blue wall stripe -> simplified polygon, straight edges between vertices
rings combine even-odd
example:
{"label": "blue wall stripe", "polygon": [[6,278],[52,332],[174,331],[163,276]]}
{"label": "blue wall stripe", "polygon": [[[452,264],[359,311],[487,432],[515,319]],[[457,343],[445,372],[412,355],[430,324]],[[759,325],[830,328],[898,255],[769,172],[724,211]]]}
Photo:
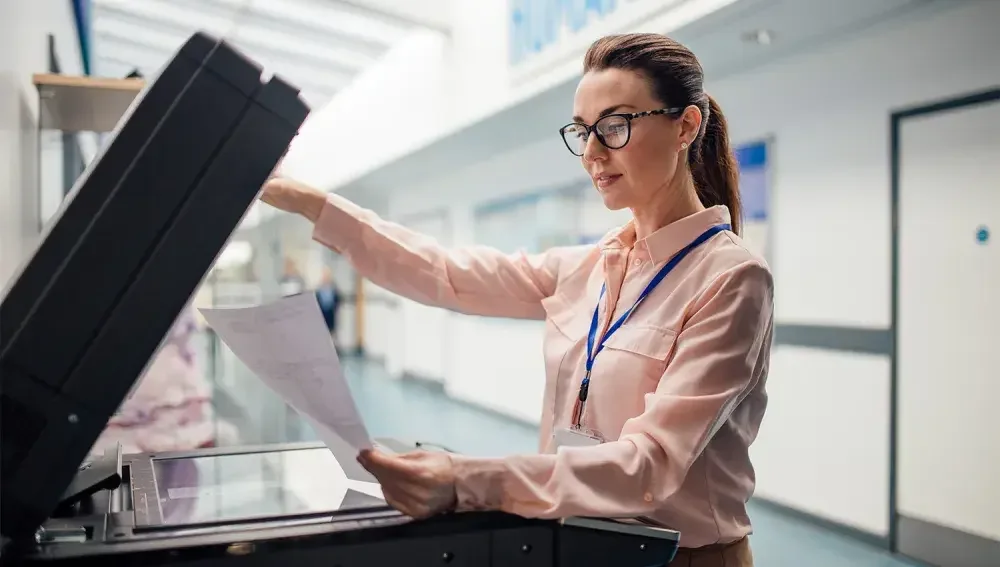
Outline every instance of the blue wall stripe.
{"label": "blue wall stripe", "polygon": [[92,74],[91,63],[91,50],[92,40],[91,28],[92,0],[70,0],[73,12],[78,42],[81,54],[83,74],[88,76]]}

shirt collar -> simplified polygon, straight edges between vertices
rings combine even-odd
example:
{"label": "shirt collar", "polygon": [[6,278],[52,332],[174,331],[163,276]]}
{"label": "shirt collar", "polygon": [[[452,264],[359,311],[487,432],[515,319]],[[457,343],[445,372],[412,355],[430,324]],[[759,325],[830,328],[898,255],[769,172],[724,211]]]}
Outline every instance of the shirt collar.
{"label": "shirt collar", "polygon": [[719,224],[731,224],[731,217],[727,206],[717,205],[690,215],[661,228],[637,243],[634,221],[611,231],[604,236],[599,245],[602,250],[619,250],[634,247],[638,250],[644,249],[649,256],[650,261],[656,264],[666,261],[697,238],[708,229]]}

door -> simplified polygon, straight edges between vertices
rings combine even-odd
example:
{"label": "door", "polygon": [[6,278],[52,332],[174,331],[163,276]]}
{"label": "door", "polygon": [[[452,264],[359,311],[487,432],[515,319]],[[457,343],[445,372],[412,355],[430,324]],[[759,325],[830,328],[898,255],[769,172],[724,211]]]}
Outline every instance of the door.
{"label": "door", "polygon": [[1000,321],[1000,91],[989,96],[936,106],[896,117],[898,186],[896,467],[896,541],[898,551],[936,565],[962,566],[1000,565]]}

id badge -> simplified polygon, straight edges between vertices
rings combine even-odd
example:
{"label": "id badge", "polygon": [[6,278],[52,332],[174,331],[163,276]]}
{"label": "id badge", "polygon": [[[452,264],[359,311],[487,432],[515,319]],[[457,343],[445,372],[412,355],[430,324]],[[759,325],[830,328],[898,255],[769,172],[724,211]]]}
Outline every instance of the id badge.
{"label": "id badge", "polygon": [[554,434],[554,438],[555,446],[557,450],[562,447],[586,447],[599,445],[603,443],[603,438],[595,432],[583,429],[573,428],[564,428],[557,430]]}

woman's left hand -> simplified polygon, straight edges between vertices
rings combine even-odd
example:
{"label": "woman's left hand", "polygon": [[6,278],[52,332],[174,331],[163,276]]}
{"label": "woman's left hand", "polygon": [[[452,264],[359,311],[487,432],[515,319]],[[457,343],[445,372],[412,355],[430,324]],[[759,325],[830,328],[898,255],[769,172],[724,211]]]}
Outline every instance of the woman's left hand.
{"label": "woman's left hand", "polygon": [[443,452],[418,451],[399,455],[390,455],[374,450],[363,450],[358,457],[358,462],[378,480],[387,503],[404,514],[414,518],[425,518],[454,509],[457,500],[454,468],[450,456]]}

